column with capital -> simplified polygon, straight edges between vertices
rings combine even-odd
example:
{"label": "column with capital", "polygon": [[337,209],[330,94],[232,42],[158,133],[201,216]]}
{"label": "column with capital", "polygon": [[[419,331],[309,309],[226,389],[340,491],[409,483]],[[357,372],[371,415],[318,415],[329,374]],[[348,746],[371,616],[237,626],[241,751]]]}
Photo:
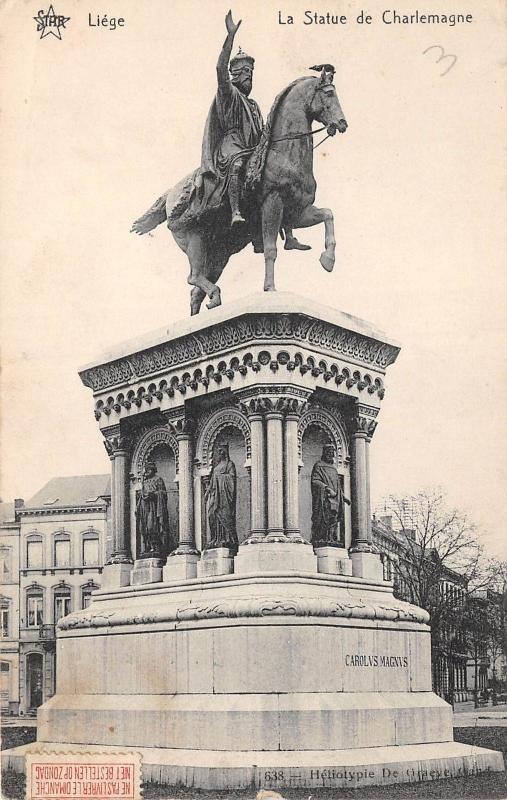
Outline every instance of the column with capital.
{"label": "column with capital", "polygon": [[163,580],[168,581],[197,577],[197,565],[200,555],[195,544],[194,515],[193,478],[194,421],[187,418],[173,424],[174,432],[178,442],[179,484],[179,545],[169,556],[163,570]]}
{"label": "column with capital", "polygon": [[105,439],[104,444],[111,461],[111,505],[112,517],[111,521],[113,542],[112,551],[103,570],[102,588],[110,588],[129,585],[133,563],[130,550],[130,541],[128,519],[128,508],[129,496],[127,483],[130,440],[126,436],[119,434]]}
{"label": "column with capital", "polygon": [[[297,409],[291,404],[292,398],[268,396],[259,400],[259,405],[251,406],[253,417],[251,416],[252,502],[252,528],[257,533],[243,543],[239,548],[234,567],[236,574],[277,571],[298,572],[317,572],[317,559],[308,543],[298,533],[298,474]],[[264,409],[265,429],[265,442],[263,426],[262,411]],[[290,411],[287,430],[286,417],[286,411]]]}
{"label": "column with capital", "polygon": [[284,440],[284,463],[285,485],[284,502],[285,530],[290,540],[302,543],[307,543],[305,539],[301,536],[299,522],[299,454],[298,425],[300,417],[307,403],[296,399],[289,399],[286,406]]}
{"label": "column with capital", "polygon": [[261,398],[254,398],[243,405],[244,410],[248,417],[250,424],[250,441],[251,445],[250,464],[250,478],[251,532],[245,544],[257,543],[263,541],[266,531],[266,484],[266,467],[265,446],[264,413],[266,409],[265,401]]}
{"label": "column with capital", "polygon": [[284,528],[284,497],[283,452],[283,420],[285,404],[283,400],[273,401],[267,398],[266,423],[267,453],[267,518],[268,536],[270,541],[285,541]]}
{"label": "column with capital", "polygon": [[352,545],[350,549],[350,554],[354,576],[383,581],[383,571],[380,557],[372,542],[369,466],[369,445],[376,427],[375,415],[377,410],[366,408],[362,408],[356,404],[349,418],[351,464],[352,522]]}

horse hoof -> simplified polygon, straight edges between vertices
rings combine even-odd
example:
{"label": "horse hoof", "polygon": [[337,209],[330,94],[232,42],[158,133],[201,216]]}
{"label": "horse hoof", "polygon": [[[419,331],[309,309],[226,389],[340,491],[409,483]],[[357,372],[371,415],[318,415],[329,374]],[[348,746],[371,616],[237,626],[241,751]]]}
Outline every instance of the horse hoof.
{"label": "horse hoof", "polygon": [[276,291],[276,289],[274,285],[273,286],[269,286],[265,285],[264,287],[264,291],[267,292],[272,292]]}
{"label": "horse hoof", "polygon": [[210,302],[206,305],[209,310],[213,308],[217,307],[221,305],[221,297],[220,292],[213,292],[210,298]]}
{"label": "horse hoof", "polygon": [[335,260],[334,256],[330,256],[325,253],[322,253],[319,260],[322,266],[327,272],[331,272],[334,268]]}

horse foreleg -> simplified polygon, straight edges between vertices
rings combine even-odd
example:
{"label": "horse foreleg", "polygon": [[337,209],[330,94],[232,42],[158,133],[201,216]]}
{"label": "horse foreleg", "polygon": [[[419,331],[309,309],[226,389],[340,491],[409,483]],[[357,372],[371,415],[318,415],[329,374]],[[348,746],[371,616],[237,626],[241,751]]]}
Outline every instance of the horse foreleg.
{"label": "horse foreleg", "polygon": [[325,249],[322,253],[319,260],[324,269],[329,272],[332,272],[335,262],[335,249],[336,245],[334,227],[334,220],[332,210],[325,208],[320,209],[314,206],[308,206],[302,213],[294,227],[298,228],[311,227],[323,222],[325,227]]}
{"label": "horse foreleg", "polygon": [[264,248],[265,268],[265,274],[264,291],[275,291],[274,272],[274,266],[277,255],[277,249],[276,244],[282,220],[283,212],[283,201],[278,193],[272,192],[264,201],[262,207],[262,228]]}

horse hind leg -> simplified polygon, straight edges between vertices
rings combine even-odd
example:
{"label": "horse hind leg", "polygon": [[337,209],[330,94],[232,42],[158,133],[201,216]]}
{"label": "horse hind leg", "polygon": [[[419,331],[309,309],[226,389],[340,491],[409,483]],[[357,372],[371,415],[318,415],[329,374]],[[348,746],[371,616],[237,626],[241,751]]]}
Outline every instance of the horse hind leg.
{"label": "horse hind leg", "polygon": [[[208,310],[221,305],[221,295],[219,287],[207,279],[207,265],[208,259],[207,248],[205,242],[200,234],[195,233],[190,235],[186,246],[186,253],[190,263],[190,273],[186,281],[194,287],[191,296],[191,314],[197,314],[205,295],[209,295],[210,301],[207,305]],[[200,290],[200,292],[194,292],[194,288]]]}
{"label": "horse hind leg", "polygon": [[262,229],[264,246],[265,272],[264,291],[275,291],[274,270],[274,266],[277,255],[277,249],[276,245],[277,239],[281,225],[283,213],[283,202],[279,194],[272,192],[264,201],[262,207]]}
{"label": "horse hind leg", "polygon": [[191,291],[191,297],[190,301],[191,307],[191,315],[197,315],[199,312],[203,301],[206,296],[206,292],[198,286],[194,286]]}

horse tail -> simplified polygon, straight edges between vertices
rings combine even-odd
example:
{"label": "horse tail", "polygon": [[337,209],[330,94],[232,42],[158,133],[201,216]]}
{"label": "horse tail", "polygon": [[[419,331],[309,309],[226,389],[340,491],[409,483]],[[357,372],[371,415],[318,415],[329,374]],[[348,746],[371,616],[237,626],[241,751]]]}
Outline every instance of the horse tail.
{"label": "horse tail", "polygon": [[132,224],[131,232],[134,232],[140,235],[147,233],[155,228],[160,224],[166,221],[167,217],[166,206],[168,191],[158,198],[152,206],[140,217]]}

